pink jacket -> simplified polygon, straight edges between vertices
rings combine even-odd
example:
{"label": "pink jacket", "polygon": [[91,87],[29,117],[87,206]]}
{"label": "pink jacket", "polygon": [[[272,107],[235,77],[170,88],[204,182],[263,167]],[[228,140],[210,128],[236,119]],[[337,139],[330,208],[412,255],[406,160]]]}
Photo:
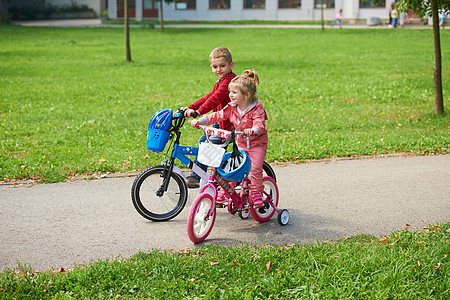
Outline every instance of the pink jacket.
{"label": "pink jacket", "polygon": [[[204,125],[210,125],[225,120],[230,120],[236,131],[242,131],[249,128],[255,129],[255,131],[259,132],[258,136],[249,138],[250,148],[262,144],[268,144],[268,138],[267,131],[265,127],[265,120],[267,120],[267,115],[261,103],[257,102],[256,105],[246,112],[241,116],[237,109],[237,106],[228,105],[220,111],[204,116],[201,120]],[[247,149],[247,137],[240,135],[235,138],[240,149]]]}

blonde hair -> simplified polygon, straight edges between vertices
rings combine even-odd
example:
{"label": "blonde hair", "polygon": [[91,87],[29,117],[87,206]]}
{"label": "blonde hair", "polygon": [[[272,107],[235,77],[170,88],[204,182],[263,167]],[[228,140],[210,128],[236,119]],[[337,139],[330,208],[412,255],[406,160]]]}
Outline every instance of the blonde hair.
{"label": "blonde hair", "polygon": [[210,59],[214,59],[218,58],[223,57],[230,63],[232,62],[232,57],[231,53],[228,48],[223,47],[220,47],[213,49],[211,53],[210,54]]}
{"label": "blonde hair", "polygon": [[259,78],[255,71],[253,70],[247,70],[243,72],[243,74],[232,79],[229,85],[229,87],[234,86],[236,86],[243,94],[250,93],[251,97],[250,101],[251,103],[255,103],[258,99],[257,98],[256,91],[256,87],[259,83]]}

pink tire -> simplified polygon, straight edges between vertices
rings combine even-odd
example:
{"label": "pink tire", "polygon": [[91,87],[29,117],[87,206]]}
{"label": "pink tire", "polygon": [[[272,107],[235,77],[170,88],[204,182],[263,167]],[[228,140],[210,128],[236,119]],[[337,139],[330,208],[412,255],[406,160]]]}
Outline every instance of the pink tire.
{"label": "pink tire", "polygon": [[[274,179],[266,175],[263,179],[264,190],[263,197],[262,196],[264,202],[271,200],[275,207],[277,207],[279,199],[279,193],[277,185]],[[268,221],[272,217],[275,212],[274,208],[268,203],[266,203],[265,207],[256,208],[250,207],[250,213],[254,219],[258,222],[262,223]]]}
{"label": "pink tire", "polygon": [[207,218],[208,213],[213,203],[213,199],[211,195],[207,193],[200,193],[196,198],[192,204],[189,211],[187,222],[187,231],[189,239],[195,244],[204,241],[211,231],[213,227],[215,221],[216,215],[216,209],[214,205],[213,209],[212,214]]}

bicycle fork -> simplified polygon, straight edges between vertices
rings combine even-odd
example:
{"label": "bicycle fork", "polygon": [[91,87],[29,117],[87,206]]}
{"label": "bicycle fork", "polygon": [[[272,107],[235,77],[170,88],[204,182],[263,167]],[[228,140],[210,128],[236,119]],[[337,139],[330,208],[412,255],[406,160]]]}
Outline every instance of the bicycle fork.
{"label": "bicycle fork", "polygon": [[169,163],[164,164],[164,169],[160,176],[165,179],[163,181],[163,182],[161,186],[157,191],[156,194],[158,197],[162,197],[166,191],[167,191],[170,179],[170,174],[172,173],[174,164],[174,160],[175,159],[171,158]]}

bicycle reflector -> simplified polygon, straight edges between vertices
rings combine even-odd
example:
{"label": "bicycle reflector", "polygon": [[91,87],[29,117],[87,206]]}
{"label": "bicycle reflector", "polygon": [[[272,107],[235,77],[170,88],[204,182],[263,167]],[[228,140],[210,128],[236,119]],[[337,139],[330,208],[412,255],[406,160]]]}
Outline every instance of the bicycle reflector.
{"label": "bicycle reflector", "polygon": [[233,152],[226,152],[222,160],[221,167],[217,168],[217,172],[225,179],[229,181],[240,181],[247,177],[250,171],[251,167],[251,161],[248,155],[243,151],[239,150],[240,155],[233,155],[232,156]]}
{"label": "bicycle reflector", "polygon": [[152,117],[149,123],[148,129],[147,140],[147,149],[154,152],[162,152],[167,144],[170,134],[167,130],[168,130],[171,124],[172,116],[172,109],[163,109],[156,112]]}

